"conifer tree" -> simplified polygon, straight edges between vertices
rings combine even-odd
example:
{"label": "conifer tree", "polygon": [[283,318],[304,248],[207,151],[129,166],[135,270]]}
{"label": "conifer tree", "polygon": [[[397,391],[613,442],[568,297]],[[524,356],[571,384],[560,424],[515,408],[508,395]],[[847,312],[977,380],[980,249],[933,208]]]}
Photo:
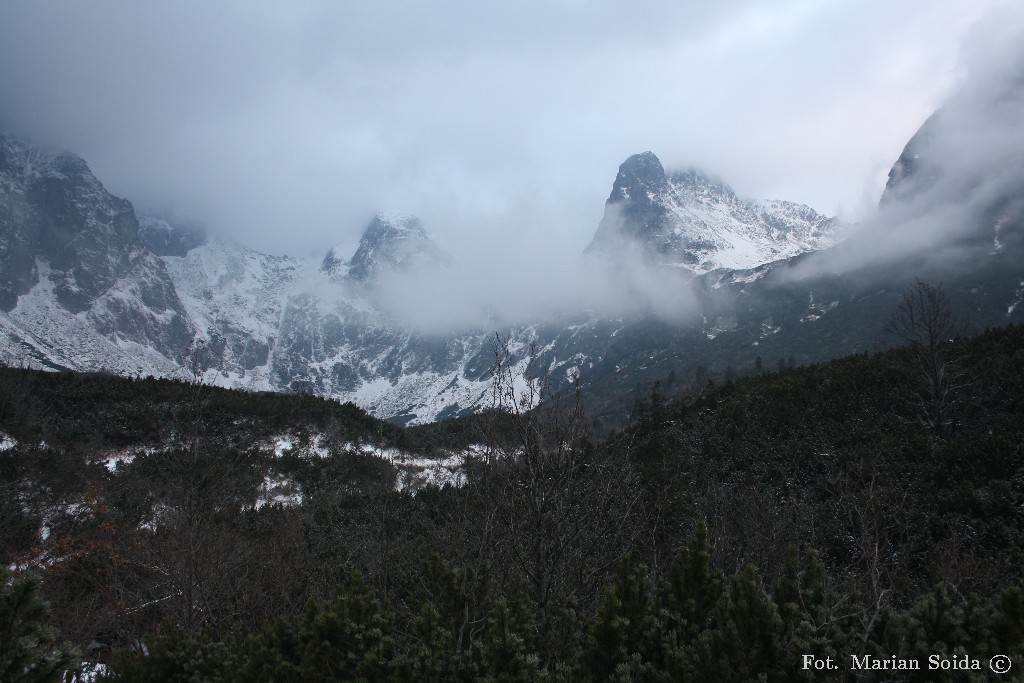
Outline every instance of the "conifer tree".
{"label": "conifer tree", "polygon": [[47,623],[50,610],[41,595],[41,581],[37,575],[29,574],[13,579],[6,568],[0,566],[0,681],[7,683],[47,683],[59,680],[64,672],[75,665],[78,655],[74,648],[62,640],[58,631]]}
{"label": "conifer tree", "polygon": [[888,657],[893,654],[898,657],[925,659],[932,654],[953,655],[957,648],[969,648],[972,644],[964,627],[965,609],[953,600],[944,586],[940,584],[933,591],[920,597],[907,610],[899,612],[889,611],[882,615],[867,647],[868,653],[878,657]]}
{"label": "conifer tree", "polygon": [[233,683],[235,673],[238,669],[237,644],[220,640],[211,632],[190,633],[183,629],[177,628],[148,640],[145,655],[131,652],[122,652],[115,660],[108,676],[111,680],[138,683]]}
{"label": "conifer tree", "polygon": [[435,554],[426,559],[423,569],[423,583],[426,594],[420,604],[414,627],[415,644],[409,656],[416,680],[477,680],[481,664],[481,644],[488,622],[492,599],[489,572],[485,564],[472,571],[452,566]]}
{"label": "conifer tree", "polygon": [[484,673],[483,680],[489,683],[512,683],[538,680],[541,674],[540,659],[537,652],[534,634],[535,630],[527,596],[521,593],[509,599],[502,597],[495,602],[483,636],[482,651]]}
{"label": "conifer tree", "polygon": [[[1009,652],[1014,651],[1024,653],[1024,591],[1019,585],[1006,588],[993,598],[986,610],[985,620],[987,627],[987,634],[994,652]],[[1017,661],[1018,666],[1024,662]]]}
{"label": "conifer tree", "polygon": [[714,616],[714,628],[702,634],[698,644],[696,662],[696,677],[703,680],[728,680],[743,681],[752,680],[785,681],[787,677],[781,667],[783,654],[780,647],[782,622],[774,603],[763,588],[761,579],[752,565],[748,565],[743,571],[732,578],[726,598],[720,602]]}
{"label": "conifer tree", "polygon": [[802,668],[802,656],[810,654],[821,660],[831,657],[835,663],[849,650],[842,645],[848,640],[836,608],[842,601],[837,597],[829,584],[824,567],[814,552],[801,553],[797,546],[789,546],[782,574],[776,585],[773,594],[781,620],[780,644],[783,654],[780,662],[792,680],[814,680],[815,671]]}
{"label": "conifer tree", "polygon": [[652,635],[654,625],[652,601],[645,568],[635,563],[632,557],[627,556],[619,562],[616,572],[607,587],[588,637],[585,665],[592,680],[608,680],[614,677],[618,668],[624,664],[633,669],[650,660]]}
{"label": "conifer tree", "polygon": [[586,632],[583,620],[577,602],[572,595],[555,604],[547,613],[546,618],[539,626],[538,649],[544,670],[553,673],[555,680],[573,681],[580,678],[579,669],[582,663]]}
{"label": "conifer tree", "polygon": [[255,638],[249,645],[250,659],[244,680],[302,681],[307,682],[346,680],[387,681],[393,678],[395,654],[391,632],[391,617],[357,574],[335,600],[324,605],[309,604],[305,613],[293,627],[281,621]]}
{"label": "conifer tree", "polygon": [[700,634],[711,627],[711,619],[723,595],[723,575],[711,567],[711,549],[708,543],[706,528],[702,522],[697,528],[692,539],[669,568],[660,592],[659,629],[659,651],[656,657],[659,669],[671,677],[692,677],[693,648]]}

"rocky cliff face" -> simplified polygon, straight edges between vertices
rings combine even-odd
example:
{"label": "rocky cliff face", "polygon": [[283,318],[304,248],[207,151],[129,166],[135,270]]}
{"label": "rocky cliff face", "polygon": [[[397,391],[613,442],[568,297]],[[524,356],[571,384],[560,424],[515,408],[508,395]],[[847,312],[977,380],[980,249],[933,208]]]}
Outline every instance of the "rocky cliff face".
{"label": "rocky cliff face", "polygon": [[924,234],[934,233],[962,250],[974,248],[976,259],[988,252],[996,253],[1024,248],[1024,137],[1021,133],[1021,123],[1024,119],[1024,74],[1024,70],[1014,79],[971,89],[954,98],[927,120],[910,140],[893,166],[879,206],[897,230],[903,225]]}
{"label": "rocky cliff face", "polygon": [[108,193],[81,158],[67,154],[51,154],[6,136],[0,138],[0,306],[31,333],[49,335],[48,327],[59,325],[58,321],[40,320],[22,305],[38,295],[50,296],[61,316],[75,316],[79,323],[90,325],[115,347],[125,344],[147,345],[171,359],[192,339],[193,329],[162,262],[140,243],[138,222],[131,203]]}
{"label": "rocky cliff face", "polygon": [[191,250],[204,244],[208,239],[203,227],[176,222],[173,224],[167,220],[144,216],[139,219],[139,240],[143,246],[156,256],[176,256],[183,257]]}
{"label": "rocky cliff face", "polygon": [[985,251],[965,264],[948,258],[940,271],[903,256],[881,267],[862,260],[839,273],[827,260],[865,245],[848,241],[833,247],[838,223],[791,201],[743,201],[724,183],[694,170],[667,173],[652,152],[629,157],[620,167],[589,253],[614,261],[634,251],[648,276],[684,273],[665,280],[666,287],[685,288],[694,309],[685,320],[672,322],[638,315],[628,321],[582,310],[548,321],[525,321],[504,329],[468,329],[435,336],[416,333],[387,314],[375,301],[375,292],[396,272],[405,277],[449,262],[414,216],[377,215],[356,244],[334,246],[321,260],[272,256],[159,219],[137,218],[131,204],[108,193],[78,157],[51,154],[4,137],[0,149],[0,361],[79,370],[109,370],[124,374],[181,375],[182,359],[199,340],[208,383],[259,390],[310,392],[353,401],[383,418],[421,422],[476,410],[489,405],[495,334],[507,341],[513,371],[547,375],[556,391],[581,376],[593,397],[622,396],[651,381],[752,366],[759,357],[766,368],[787,357],[802,362],[873,348],[898,297],[915,276],[942,283],[979,326],[1022,319],[1024,287],[1020,167],[1010,143],[933,172],[930,159],[945,159],[951,129],[929,121],[893,167],[883,206],[898,218],[882,224],[888,229],[918,230],[936,214],[949,215],[952,204],[935,204],[956,186],[958,206],[979,207],[960,214]]}
{"label": "rocky cliff face", "polygon": [[[408,214],[389,214],[381,213],[374,217],[365,230],[358,247],[350,260],[347,275],[349,279],[363,283],[369,283],[391,271],[401,270],[410,271],[446,262],[447,258],[436,246],[427,234],[418,218]],[[327,258],[338,258],[333,252]]]}
{"label": "rocky cliff face", "polygon": [[840,225],[836,219],[822,216],[809,207],[785,201],[749,201],[740,199],[728,185],[696,170],[684,170],[667,175],[657,157],[651,151],[629,157],[620,167],[605,207],[605,212],[588,252],[613,256],[629,250],[638,251],[651,262],[700,274],[720,268],[746,269],[830,246],[835,242]]}

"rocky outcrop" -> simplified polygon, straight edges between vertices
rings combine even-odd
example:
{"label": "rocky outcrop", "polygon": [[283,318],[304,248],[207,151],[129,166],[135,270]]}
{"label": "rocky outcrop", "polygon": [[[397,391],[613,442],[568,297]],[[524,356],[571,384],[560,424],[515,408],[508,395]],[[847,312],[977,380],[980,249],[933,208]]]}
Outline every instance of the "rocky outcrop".
{"label": "rocky outcrop", "polygon": [[638,252],[654,264],[701,273],[721,268],[746,269],[830,246],[837,238],[839,221],[819,214],[809,207],[785,201],[748,201],[741,199],[723,182],[695,169],[684,170],[667,175],[657,157],[650,151],[630,157],[620,166],[600,224],[587,252],[619,259],[623,253]]}
{"label": "rocky outcrop", "polygon": [[192,327],[162,262],[140,243],[138,221],[131,203],[108,193],[81,158],[68,154],[53,154],[6,136],[0,138],[3,159],[0,186],[0,307],[16,317],[19,299],[39,286],[52,292],[57,304],[68,313],[84,315],[93,322],[97,330],[116,344],[119,340],[152,347],[168,357],[178,357],[192,340]]}
{"label": "rocky outcrop", "polygon": [[[361,283],[370,283],[386,272],[400,270],[408,271],[444,263],[447,259],[429,237],[417,217],[406,214],[391,214],[381,213],[374,217],[364,232],[357,249],[349,261],[348,278]],[[330,253],[323,263],[329,265]]]}

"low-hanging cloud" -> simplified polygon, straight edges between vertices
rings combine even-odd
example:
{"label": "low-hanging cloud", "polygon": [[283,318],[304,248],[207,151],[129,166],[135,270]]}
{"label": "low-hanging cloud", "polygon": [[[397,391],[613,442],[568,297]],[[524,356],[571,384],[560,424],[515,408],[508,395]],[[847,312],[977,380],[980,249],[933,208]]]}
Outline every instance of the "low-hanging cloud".
{"label": "low-hanging cloud", "polygon": [[586,255],[578,250],[541,247],[533,240],[516,240],[515,228],[509,225],[509,238],[500,242],[463,240],[445,261],[412,270],[397,269],[385,274],[370,287],[369,295],[377,306],[405,325],[429,334],[445,334],[458,329],[497,329],[523,323],[568,322],[590,314],[615,318],[632,319],[653,316],[671,323],[684,323],[699,313],[699,300],[691,286],[689,273],[652,264],[648,254],[638,246],[624,246],[612,255]]}
{"label": "low-hanging cloud", "polygon": [[866,216],[862,229],[839,248],[813,255],[788,272],[791,277],[800,278],[870,271],[897,262],[914,262],[922,271],[968,270],[989,256],[1024,240],[1024,197],[1024,26],[1022,14],[1006,11],[979,25],[964,46],[965,70],[959,88],[923,126],[906,148],[906,170],[895,169],[896,176],[882,199],[878,210]]}
{"label": "low-hanging cloud", "polygon": [[523,204],[544,207],[540,222],[553,244],[580,250],[589,240],[616,166],[629,154],[653,148],[668,165],[712,168],[746,196],[776,197],[806,202],[825,213],[857,209],[866,184],[877,190],[893,152],[940,100],[956,69],[956,46],[965,29],[1002,0],[913,0],[895,5],[883,0],[837,0],[830,2],[742,0],[708,3],[534,1],[523,3],[340,3],[312,0],[283,4],[177,2],[163,5],[56,1],[0,4],[0,128],[82,154],[109,188],[146,210],[171,208],[256,248],[274,253],[312,253],[355,235],[379,209],[419,213],[441,241],[459,242],[467,222],[499,241],[508,238],[491,218]]}
{"label": "low-hanging cloud", "polygon": [[[1024,30],[1022,16],[1011,12],[979,27],[964,48],[966,59],[959,86],[907,148],[908,161],[917,167],[888,190],[880,208],[876,194],[872,210],[842,245],[799,260],[795,266],[778,269],[776,282],[846,274],[869,280],[898,262],[933,273],[953,267],[961,272],[1014,242],[1024,242],[1024,197]],[[425,276],[395,273],[377,293],[387,311],[423,330],[442,331],[458,327],[500,326],[524,320],[536,321],[588,310],[616,318],[651,314],[675,324],[697,321],[703,305],[688,276],[652,265],[640,249],[631,252],[626,244],[610,261],[585,255],[542,230],[545,208],[518,206],[488,220],[500,229],[493,234],[464,226],[455,251],[455,267],[440,269]]]}
{"label": "low-hanging cloud", "polygon": [[[1022,8],[1000,0],[912,0],[897,5],[881,0],[690,3],[541,2],[486,6],[461,0],[419,6],[386,2],[353,6],[317,0],[254,8],[250,3],[129,5],[100,1],[0,5],[0,128],[81,154],[110,189],[143,209],[189,216],[258,250],[321,257],[332,244],[352,244],[379,209],[416,213],[451,260],[450,266],[389,275],[371,295],[392,316],[427,333],[554,319],[587,311],[615,317],[651,315],[679,324],[700,315],[700,299],[685,274],[652,267],[640,253],[620,252],[612,262],[585,256],[618,164],[630,154],[652,148],[668,167],[710,168],[744,196],[789,199],[861,219],[863,228],[840,248],[803,260],[787,276],[800,278],[838,273],[916,253],[944,263],[977,257],[978,241],[962,239],[980,211],[1019,177],[1022,109],[1006,85],[1019,76]],[[943,109],[942,134],[929,154],[957,173],[877,213],[875,203],[901,146],[953,88],[956,93]],[[970,187],[953,187],[954,178],[972,178]]]}

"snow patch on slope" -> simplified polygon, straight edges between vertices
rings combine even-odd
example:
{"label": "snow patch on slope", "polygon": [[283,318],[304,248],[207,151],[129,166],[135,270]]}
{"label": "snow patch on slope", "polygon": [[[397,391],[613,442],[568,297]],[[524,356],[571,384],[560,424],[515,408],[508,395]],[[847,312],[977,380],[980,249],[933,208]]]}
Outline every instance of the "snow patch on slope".
{"label": "snow patch on slope", "polygon": [[[174,376],[179,370],[178,364],[150,346],[126,339],[118,333],[102,334],[97,330],[94,315],[95,308],[73,314],[57,302],[51,268],[45,260],[37,259],[38,281],[34,287],[19,297],[13,310],[0,316],[0,329],[7,334],[0,335],[0,355],[7,358],[33,358],[38,365],[49,369],[64,368],[79,371],[115,370],[128,376],[148,374],[159,376]],[[101,309],[113,298],[132,298],[132,293],[115,290],[100,298],[96,303]]]}
{"label": "snow patch on slope", "polygon": [[687,269],[699,274],[718,269],[745,270],[807,252],[832,246],[836,241],[837,222],[820,215],[808,207],[790,202],[775,200],[746,201],[738,198],[728,186],[709,180],[695,171],[672,175],[668,181],[669,191],[656,199],[668,209],[668,219],[673,242],[687,254],[687,260],[665,263]]}

